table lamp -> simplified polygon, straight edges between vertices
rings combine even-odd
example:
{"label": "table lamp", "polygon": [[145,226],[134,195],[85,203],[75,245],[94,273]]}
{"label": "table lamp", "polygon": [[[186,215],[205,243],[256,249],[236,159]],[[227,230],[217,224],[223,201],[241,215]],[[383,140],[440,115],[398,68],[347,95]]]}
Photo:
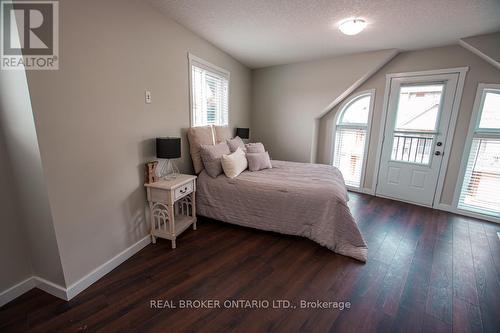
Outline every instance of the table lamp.
{"label": "table lamp", "polygon": [[242,139],[249,139],[249,128],[236,128],[236,136],[240,137]]}
{"label": "table lamp", "polygon": [[176,159],[181,157],[181,139],[174,137],[165,137],[163,138],[156,138],[156,155],[159,160],[160,158],[159,167],[157,170],[157,175],[159,178],[168,180],[171,179],[175,179],[179,173],[179,171],[172,159]]}

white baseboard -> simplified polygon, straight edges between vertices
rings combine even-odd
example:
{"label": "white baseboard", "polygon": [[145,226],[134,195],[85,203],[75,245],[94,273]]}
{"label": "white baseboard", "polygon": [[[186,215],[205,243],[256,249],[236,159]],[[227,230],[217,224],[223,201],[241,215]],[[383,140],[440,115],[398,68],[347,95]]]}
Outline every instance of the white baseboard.
{"label": "white baseboard", "polygon": [[76,282],[69,286],[66,290],[66,299],[70,300],[84,290],[132,256],[138,252],[146,246],[151,243],[151,239],[150,235],[146,236],[134,244],[106,262],[98,267],[88,274]]}
{"label": "white baseboard", "polygon": [[6,304],[30,290],[36,286],[36,281],[34,277],[30,277],[1,292],[0,293],[0,307]]}
{"label": "white baseboard", "polygon": [[64,287],[37,276],[33,276],[15,285],[4,291],[0,292],[0,306],[4,305],[25,293],[35,287],[40,289],[54,296],[68,301],[90,286],[118,266],[145,247],[151,242],[151,237],[148,235],[137,242],[98,267],[88,274],[67,288]]}
{"label": "white baseboard", "polygon": [[40,277],[35,276],[32,278],[34,278],[36,282],[35,287],[36,287],[52,295],[62,299],[64,300],[68,300],[66,295],[67,293],[66,288]]}
{"label": "white baseboard", "polygon": [[440,203],[433,208],[445,211],[459,215],[470,217],[487,221],[495,223],[500,223],[500,219],[495,217],[482,214],[468,211],[459,209],[452,206],[452,205]]}
{"label": "white baseboard", "polygon": [[434,208],[440,210],[452,213],[456,213],[455,209],[452,206],[452,205],[442,203],[438,203]]}
{"label": "white baseboard", "polygon": [[348,190],[349,191],[361,193],[365,194],[374,195],[375,195],[375,191],[369,188],[356,188],[348,186],[346,186]]}
{"label": "white baseboard", "polygon": [[455,207],[449,204],[439,203],[433,206],[433,207],[422,205],[415,203],[394,198],[388,197],[378,194],[374,193],[374,191],[370,189],[362,188],[364,189],[353,189],[349,188],[349,191],[353,191],[372,195],[397,201],[404,202],[415,205],[426,207],[451,213],[459,215],[464,216],[470,217],[495,223],[500,223],[500,218],[498,218],[482,214],[467,211],[455,208]]}
{"label": "white baseboard", "polygon": [[363,188],[362,191],[363,193],[371,195],[375,195],[375,191],[373,189],[369,188]]}

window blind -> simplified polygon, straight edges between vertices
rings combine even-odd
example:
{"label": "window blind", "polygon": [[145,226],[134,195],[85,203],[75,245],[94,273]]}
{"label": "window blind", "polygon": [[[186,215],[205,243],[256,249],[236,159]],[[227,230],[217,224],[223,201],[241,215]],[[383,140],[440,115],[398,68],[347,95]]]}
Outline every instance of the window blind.
{"label": "window blind", "polygon": [[217,125],[228,125],[228,89],[229,83],[228,76],[215,70],[211,70],[204,65],[194,62],[191,66],[191,82],[192,104],[192,126]]}
{"label": "window blind", "polygon": [[346,185],[356,188],[361,187],[361,179],[362,179],[365,154],[370,107],[373,93],[369,92],[354,97],[345,104],[341,110],[336,124],[334,150],[333,165],[341,171]]}
{"label": "window blind", "polygon": [[500,216],[500,139],[473,138],[472,142],[471,149],[465,172],[464,181],[461,192],[458,205],[459,208],[473,211],[489,215]]}
{"label": "window blind", "polygon": [[458,202],[458,208],[483,214],[500,217],[500,108],[500,90],[490,89],[485,89],[481,91],[481,102],[479,108],[479,114],[477,124],[473,132],[469,156],[465,168],[465,172]]}
{"label": "window blind", "polygon": [[362,129],[353,129],[338,127],[336,131],[335,148],[334,164],[342,173],[346,185],[356,187],[360,187],[360,183],[362,172],[366,135],[366,130]]}

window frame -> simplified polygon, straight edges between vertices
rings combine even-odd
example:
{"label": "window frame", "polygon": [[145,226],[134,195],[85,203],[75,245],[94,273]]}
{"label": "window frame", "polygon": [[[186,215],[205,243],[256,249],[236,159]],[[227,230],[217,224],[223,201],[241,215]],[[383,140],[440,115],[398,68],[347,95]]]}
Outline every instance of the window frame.
{"label": "window frame", "polygon": [[496,90],[500,91],[500,84],[491,84],[479,83],[477,88],[471,116],[465,143],[459,171],[453,199],[453,207],[458,214],[466,215],[500,223],[500,217],[488,214],[482,213],[477,210],[460,208],[458,206],[462,189],[465,179],[465,175],[472,146],[472,142],[474,138],[483,138],[487,137],[500,139],[500,129],[480,129],[479,125],[482,113],[483,106],[487,90]]}
{"label": "window frame", "polygon": [[219,126],[230,126],[231,122],[230,111],[230,97],[231,91],[230,86],[231,82],[230,77],[230,72],[223,68],[213,64],[189,52],[188,53],[188,59],[189,93],[189,111],[190,127],[196,127],[207,126],[211,124],[206,124],[194,126],[193,118],[194,114],[193,109],[194,105],[193,86],[192,88],[193,80],[192,66],[203,68],[227,79],[228,83],[227,94],[227,124],[223,124]]}
{"label": "window frame", "polygon": [[[331,142],[332,142],[330,165],[334,165],[337,128],[348,129],[356,129],[365,130],[365,144],[363,154],[363,161],[361,169],[360,186],[356,187],[346,184],[346,187],[350,190],[358,192],[368,193],[369,191],[365,189],[364,182],[366,173],[366,169],[370,140],[370,136],[372,124],[373,113],[376,89],[369,89],[351,95],[341,104],[333,120],[333,125]],[[366,96],[370,97],[369,109],[368,112],[368,117],[366,125],[356,124],[339,124],[339,121],[349,106],[357,100]]]}

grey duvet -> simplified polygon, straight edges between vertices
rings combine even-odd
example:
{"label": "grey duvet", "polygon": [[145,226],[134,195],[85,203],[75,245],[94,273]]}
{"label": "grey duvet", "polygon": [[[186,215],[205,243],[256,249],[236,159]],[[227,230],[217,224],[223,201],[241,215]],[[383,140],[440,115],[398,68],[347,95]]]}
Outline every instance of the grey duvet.
{"label": "grey duvet", "polygon": [[367,246],[347,205],[348,196],[342,175],[338,169],[332,166],[316,164],[297,163],[272,160],[273,168],[255,172],[245,171],[233,180],[222,175],[212,179],[204,170],[199,176],[197,182],[197,211],[199,215],[243,226],[286,234],[306,237],[335,252],[365,262],[367,258]]}

